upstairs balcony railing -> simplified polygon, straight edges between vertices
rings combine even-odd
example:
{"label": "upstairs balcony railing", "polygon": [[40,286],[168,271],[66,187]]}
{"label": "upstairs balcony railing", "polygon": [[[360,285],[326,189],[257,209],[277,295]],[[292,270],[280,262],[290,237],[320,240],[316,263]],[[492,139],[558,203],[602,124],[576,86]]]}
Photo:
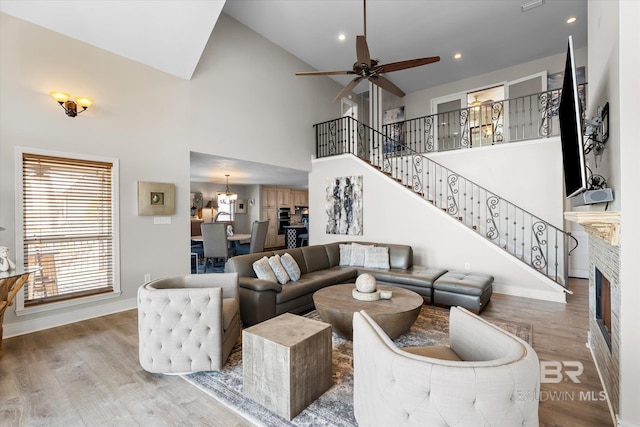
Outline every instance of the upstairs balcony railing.
{"label": "upstairs balcony railing", "polygon": [[390,141],[387,136],[348,116],[315,125],[317,158],[350,153],[358,157],[421,196],[427,201],[545,276],[559,284],[569,292],[567,287],[569,240],[573,238],[569,234],[493,192],[430,159],[421,153],[397,140]]}
{"label": "upstairs balcony railing", "polygon": [[[559,126],[558,109],[561,91],[557,89],[506,100],[484,103],[480,105],[426,116],[382,126],[382,132],[390,141],[398,141],[403,145],[418,153],[433,152],[470,148],[556,136],[560,135]],[[584,108],[586,84],[581,84],[578,88]]]}

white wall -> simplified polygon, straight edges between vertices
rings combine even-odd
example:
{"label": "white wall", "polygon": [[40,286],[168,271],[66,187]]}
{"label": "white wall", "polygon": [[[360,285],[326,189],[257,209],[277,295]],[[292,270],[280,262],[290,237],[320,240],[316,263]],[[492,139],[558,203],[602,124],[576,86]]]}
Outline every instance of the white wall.
{"label": "white wall", "polygon": [[187,110],[183,140],[189,144],[192,151],[310,171],[310,160],[315,148],[315,137],[313,124],[340,117],[340,105],[330,102],[342,87],[329,78],[301,78],[294,73],[309,66],[228,16],[222,13],[212,33],[208,46],[191,80],[184,86],[184,97],[190,101],[201,100],[196,106],[185,106]]}
{"label": "white wall", "polygon": [[[353,156],[345,155],[328,159],[313,160],[313,169],[309,177],[310,193],[310,245],[347,240],[410,244],[414,249],[414,263],[451,270],[463,270],[466,262],[470,264],[471,270],[495,276],[494,288],[496,292],[560,302],[565,302],[565,295],[543,277],[520,261],[509,255],[448,215],[426,202],[420,197]],[[363,236],[326,235],[326,185],[335,178],[349,175],[363,175]]]}
{"label": "white wall", "polygon": [[446,152],[429,154],[428,157],[505,199],[563,230],[563,180],[561,147],[559,137],[545,139]]}
{"label": "white wall", "polygon": [[640,257],[640,226],[637,219],[640,206],[638,187],[640,178],[637,117],[640,117],[638,71],[640,67],[640,3],[636,1],[621,1],[591,0],[588,5],[589,24],[588,28],[590,68],[589,113],[593,115],[598,104],[610,103],[610,136],[604,152],[601,173],[606,175],[610,187],[614,189],[615,200],[609,209],[621,211],[621,251],[620,284],[621,306],[620,331],[620,402],[617,426],[640,426],[640,406],[637,399],[640,394],[640,340],[637,329],[640,322],[640,311],[637,306],[640,299],[640,275],[637,264]]}
{"label": "white wall", "polygon": [[619,112],[620,116],[620,186],[618,190],[622,217],[621,258],[621,324],[621,387],[620,418],[624,425],[633,425],[640,426],[640,406],[637,399],[640,394],[640,342],[638,331],[640,323],[640,311],[637,306],[640,299],[640,274],[637,264],[640,259],[640,223],[637,216],[640,211],[640,201],[638,187],[640,180],[640,170],[639,166],[640,153],[637,122],[640,115],[640,105],[638,101],[640,86],[638,75],[640,68],[640,2],[621,1],[619,14],[620,36],[619,51],[625,53],[619,56],[619,65],[620,98]]}
{"label": "white wall", "polygon": [[[609,188],[614,189],[614,201],[608,205],[610,209],[616,211],[620,209],[620,194],[616,194],[620,188],[620,90],[619,73],[620,69],[619,26],[618,2],[596,1],[592,8],[595,13],[589,16],[588,32],[589,50],[589,67],[591,80],[587,92],[587,110],[585,114],[586,118],[592,118],[596,116],[598,106],[604,106],[607,101],[610,105],[609,118],[609,138],[600,159],[596,160],[593,153],[587,156],[587,164],[594,174],[600,174],[607,180]],[[592,210],[601,210],[602,206],[594,206]]]}
{"label": "white wall", "polygon": [[[16,253],[15,226],[15,188],[14,147],[21,146],[53,150],[71,154],[86,154],[118,158],[120,162],[120,231],[122,296],[118,299],[86,306],[18,317],[11,308],[5,314],[5,336],[21,333],[134,307],[136,291],[147,271],[154,277],[189,273],[189,207],[190,189],[189,169],[190,150],[310,171],[314,144],[312,124],[340,116],[339,107],[330,101],[341,87],[329,78],[295,78],[294,73],[308,66],[222,13],[192,80],[186,81],[7,15],[0,15],[0,224],[7,229],[0,234],[0,242]],[[153,225],[153,218],[137,216],[137,180],[176,183],[177,211],[170,225]],[[48,94],[52,89],[94,98],[96,104],[76,118],[68,118]]]}

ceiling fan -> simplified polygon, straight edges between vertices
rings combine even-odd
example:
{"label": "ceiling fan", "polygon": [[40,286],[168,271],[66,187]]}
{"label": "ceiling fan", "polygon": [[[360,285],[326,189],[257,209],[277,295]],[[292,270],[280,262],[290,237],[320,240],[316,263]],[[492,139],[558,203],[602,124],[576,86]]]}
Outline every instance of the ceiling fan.
{"label": "ceiling fan", "polygon": [[304,76],[309,75],[357,75],[348,85],[343,88],[333,100],[334,103],[341,99],[354,89],[360,81],[367,79],[383,89],[397,96],[402,97],[406,94],[397,86],[381,74],[425,65],[436,62],[440,60],[439,56],[412,59],[384,64],[379,64],[379,59],[372,59],[370,55],[366,38],[366,0],[363,0],[364,4],[364,35],[358,35],[356,38],[356,53],[357,59],[353,66],[353,70],[339,71],[325,71],[297,72],[296,75]]}

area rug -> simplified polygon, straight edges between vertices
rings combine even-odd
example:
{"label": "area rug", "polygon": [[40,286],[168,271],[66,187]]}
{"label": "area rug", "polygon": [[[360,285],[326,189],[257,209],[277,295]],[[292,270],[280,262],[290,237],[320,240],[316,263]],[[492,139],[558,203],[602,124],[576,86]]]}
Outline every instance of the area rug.
{"label": "area rug", "polygon": [[[334,333],[332,337],[333,343],[333,386],[319,398],[299,414],[290,422],[243,395],[242,350],[240,342],[236,345],[223,369],[218,372],[203,372],[181,376],[187,381],[207,393],[257,426],[303,426],[307,427],[332,426],[344,427],[357,426],[353,411],[353,391],[352,342],[339,337]],[[393,341],[400,347],[448,344],[449,309],[430,306],[423,306],[420,314],[410,331]],[[532,325],[524,323],[497,321],[490,322],[532,344]],[[315,310],[305,315],[305,317],[321,320]]]}

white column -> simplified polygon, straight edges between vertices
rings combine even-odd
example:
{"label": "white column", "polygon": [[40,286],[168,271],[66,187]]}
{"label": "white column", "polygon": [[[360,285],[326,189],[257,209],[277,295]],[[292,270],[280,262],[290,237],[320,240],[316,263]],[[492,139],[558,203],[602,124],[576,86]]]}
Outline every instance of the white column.
{"label": "white column", "polygon": [[370,96],[369,99],[370,103],[369,114],[369,119],[370,127],[380,132],[381,132],[382,128],[382,117],[383,113],[382,108],[382,102],[383,90],[378,86],[374,84],[369,81],[369,92]]}
{"label": "white column", "polygon": [[[382,100],[383,92],[381,88],[369,81],[369,103],[370,101],[369,110],[369,119],[370,127],[378,132],[382,132],[382,123],[383,107]],[[383,139],[378,137],[380,136],[374,132],[370,139],[369,155],[372,162],[375,162],[374,156],[380,155],[382,148],[381,144],[384,143]]]}

